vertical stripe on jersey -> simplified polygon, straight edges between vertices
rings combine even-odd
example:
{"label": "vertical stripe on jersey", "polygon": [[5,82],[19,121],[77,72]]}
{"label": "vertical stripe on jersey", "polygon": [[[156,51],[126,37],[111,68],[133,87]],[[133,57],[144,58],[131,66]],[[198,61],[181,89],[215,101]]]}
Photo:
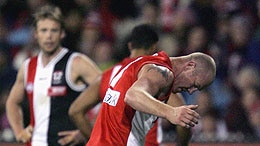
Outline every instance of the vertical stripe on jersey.
{"label": "vertical stripe on jersey", "polygon": [[[28,85],[29,83],[29,88],[32,87],[33,87],[34,80],[36,71],[37,61],[37,57],[33,57],[29,63],[28,69],[27,84]],[[27,92],[30,108],[30,123],[33,127],[35,123],[34,115],[33,104],[33,89],[32,92]]]}
{"label": "vertical stripe on jersey", "polygon": [[[27,97],[29,102],[30,118],[30,124],[33,128],[35,124],[34,112],[33,105],[33,89],[32,89],[33,87],[35,75],[36,72],[37,60],[38,57],[36,56],[37,57],[33,57],[30,61],[28,65],[27,75],[26,88],[27,92],[25,93],[27,93]],[[31,146],[31,142],[29,142],[28,141],[27,146]]]}

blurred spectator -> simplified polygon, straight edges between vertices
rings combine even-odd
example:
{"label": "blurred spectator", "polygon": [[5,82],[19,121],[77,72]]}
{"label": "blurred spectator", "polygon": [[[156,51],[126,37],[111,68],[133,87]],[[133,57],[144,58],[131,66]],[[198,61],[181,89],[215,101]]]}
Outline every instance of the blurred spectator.
{"label": "blurred spectator", "polygon": [[210,41],[208,35],[208,33],[204,27],[200,26],[193,26],[188,33],[187,39],[187,43],[185,48],[183,52],[183,54],[189,54],[195,52],[202,52],[207,53],[209,47],[209,43]]}
{"label": "blurred spectator", "polygon": [[222,142],[226,141],[228,137],[228,131],[227,133],[225,122],[219,116],[218,111],[213,108],[209,108],[201,115],[200,126],[199,130],[198,127],[193,133],[192,141],[194,142],[205,143],[209,143],[216,142],[214,143]]}
{"label": "blurred spectator", "polygon": [[201,118],[198,125],[192,128],[193,130],[193,134],[192,141],[195,142],[222,142],[226,140],[228,133],[226,127],[225,121],[222,118],[219,111],[218,110],[213,104],[213,98],[210,91],[209,90],[206,90],[199,92],[195,98],[195,104],[199,105],[197,111],[201,116]]}
{"label": "blurred spectator", "polygon": [[259,88],[255,87],[255,88],[253,87],[251,88],[247,88],[247,90],[243,92],[242,101],[243,105],[247,111],[248,113],[248,115],[250,115],[254,112],[258,112],[257,111],[260,106],[260,98],[259,94],[260,92]]}
{"label": "blurred spectator", "polygon": [[254,35],[250,42],[247,52],[247,57],[249,62],[252,64],[256,65],[260,71],[260,58],[259,60],[260,52],[260,0],[257,0],[256,3],[257,12],[258,20],[258,25],[254,33]]}
{"label": "blurred spectator", "polygon": [[95,45],[102,36],[101,27],[101,19],[99,13],[95,11],[91,11],[93,12],[89,12],[83,21],[84,21],[83,24],[81,35],[79,41],[79,51],[87,55],[91,58],[93,57],[93,50]]}
{"label": "blurred spectator", "polygon": [[167,32],[171,32],[172,31],[174,26],[173,25],[173,18],[175,14],[175,12],[177,8],[178,1],[176,0],[161,0],[160,3],[161,11],[160,16],[161,14],[161,24],[163,31]]}
{"label": "blurred spectator", "polygon": [[160,24],[159,18],[160,10],[159,1],[155,0],[146,0],[144,4],[142,6],[140,11],[141,11],[137,19],[135,20],[139,23],[147,23],[152,25],[156,27],[159,27],[160,26],[159,22]]}
{"label": "blurred spectator", "polygon": [[48,3],[48,1],[46,0],[28,0],[23,2],[19,2],[24,8],[16,15],[18,15],[14,20],[12,24],[10,25],[11,27],[9,34],[7,38],[8,42],[16,49],[18,50],[28,43],[30,39],[31,33],[32,16],[31,15],[41,6]]}
{"label": "blurred spectator", "polygon": [[95,9],[98,8],[98,7],[100,4],[99,0],[74,0],[76,5],[78,6],[80,10],[84,12],[86,14],[87,12]]}
{"label": "blurred spectator", "polygon": [[260,71],[255,66],[251,65],[246,65],[244,66],[239,70],[235,84],[237,88],[238,88],[240,92],[243,92],[248,88],[260,87]]}
{"label": "blurred spectator", "polygon": [[114,51],[112,46],[111,42],[110,42],[107,40],[102,40],[98,41],[94,47],[93,58],[93,59],[97,65],[98,65],[100,69],[104,71],[105,70],[109,68],[113,65],[114,65],[113,56],[113,51]]}
{"label": "blurred spectator", "polygon": [[[250,75],[247,77],[240,77],[242,78],[241,81],[244,80],[244,82],[242,86],[249,85],[245,87],[241,87],[239,88],[243,88],[242,93],[242,103],[244,108],[246,109],[247,115],[249,115],[249,120],[254,130],[255,135],[254,136],[256,135],[255,139],[252,140],[257,141],[259,141],[260,143],[260,85],[259,87],[260,81],[259,74],[256,75],[258,76],[254,75],[250,78],[248,78]],[[256,78],[253,82],[252,80],[255,76]],[[252,83],[250,83],[250,79],[251,81]],[[254,81],[256,84],[253,83]],[[246,80],[247,78],[248,80],[248,81]],[[243,76],[242,74],[241,76]]]}
{"label": "blurred spectator", "polygon": [[251,66],[244,66],[238,73],[236,77],[236,87],[233,94],[233,97],[232,101],[228,107],[227,110],[225,117],[225,120],[227,124],[228,131],[232,133],[242,133],[244,136],[244,138],[240,140],[248,142],[256,141],[257,137],[256,132],[251,122],[250,123],[250,118],[249,114],[250,112],[250,108],[254,102],[255,104],[257,99],[253,96],[248,96],[251,94],[248,94],[249,89],[257,87],[259,84],[259,73]]}
{"label": "blurred spectator", "polygon": [[82,28],[83,24],[84,13],[82,12],[77,8],[69,10],[69,11],[65,17],[65,25],[66,35],[62,42],[65,47],[70,48],[70,50],[75,51],[79,51],[79,42]]}
{"label": "blurred spectator", "polygon": [[12,57],[10,47],[11,47],[9,43],[7,41],[8,29],[7,24],[3,16],[3,14],[2,16],[0,12],[0,48],[1,52],[0,54],[5,53],[6,60],[8,63],[8,64],[12,61],[11,59]]}
{"label": "blurred spectator", "polygon": [[[214,97],[212,93],[212,89],[209,88],[205,90],[200,92],[198,92],[192,97],[187,97],[189,98],[193,98],[193,100],[189,100],[187,101],[194,104],[198,104],[199,106],[197,110],[198,112],[201,116],[201,121],[199,121],[198,125],[193,128],[193,136],[191,141],[196,142],[222,142],[226,140],[227,140],[228,133],[225,122],[222,116],[222,112],[225,113],[224,109],[220,108],[214,103],[215,101]],[[225,98],[225,96],[223,97],[218,97],[220,101],[224,98]]]}
{"label": "blurred spectator", "polygon": [[30,36],[30,41],[15,53],[15,55],[14,55],[12,63],[16,71],[17,70],[18,70],[22,64],[23,62],[24,61],[28,58],[36,55],[39,51],[37,43],[33,37],[34,36]]}
{"label": "blurred spectator", "polygon": [[6,38],[8,34],[8,29],[7,24],[2,14],[0,12],[0,44],[1,48],[7,47],[7,43],[6,40],[7,42]]}
{"label": "blurred spectator", "polygon": [[122,39],[121,43],[119,43],[115,45],[114,46],[115,51],[114,52],[114,57],[113,57],[115,61],[115,62],[119,62],[123,60],[125,58],[129,56],[130,56],[130,51],[128,47],[128,42],[130,41],[131,37],[131,35],[129,34],[124,38]]}
{"label": "blurred spectator", "polygon": [[210,36],[209,34],[207,37],[210,41],[215,34],[217,18],[217,13],[212,4],[212,0],[193,0],[189,6],[193,11],[195,16],[196,16],[197,20],[197,25],[201,25],[202,26],[205,28],[206,32],[209,32]]}
{"label": "blurred spectator", "polygon": [[222,81],[216,78],[214,82],[208,88],[211,93],[212,97],[212,101],[213,105],[218,111],[221,117],[223,117],[225,114],[229,104],[230,104],[231,100],[231,96],[232,92],[231,92],[229,87]]}
{"label": "blurred spectator", "polygon": [[5,106],[7,98],[9,93],[9,89],[5,89],[0,92],[0,142],[14,142],[15,140],[15,138],[11,128],[8,122],[7,116],[6,115]]}
{"label": "blurred spectator", "polygon": [[[115,39],[114,44],[116,51],[115,53],[119,52],[119,54],[121,54],[124,56],[128,56],[127,54],[129,53],[128,50],[123,50],[123,51],[127,52],[125,53],[122,52],[122,44],[125,44],[125,42],[128,38],[129,37],[128,35],[134,27],[140,24],[142,24],[147,23],[152,25],[159,30],[160,30],[159,16],[160,12],[159,2],[156,0],[145,0],[143,1],[136,1],[134,4],[136,8],[137,12],[137,14],[135,15],[125,15],[125,17],[121,17],[121,18],[114,22],[113,28],[115,35]],[[116,60],[119,60],[124,57],[120,57],[120,58]],[[119,55],[117,54],[116,54],[117,56]]]}
{"label": "blurred spectator", "polygon": [[[25,22],[21,22],[20,26],[18,26],[15,28],[10,30],[10,32],[8,34],[7,39],[8,43],[13,47],[11,48],[15,50],[13,51],[20,51],[18,50],[22,48],[22,47],[28,43],[31,35],[31,30],[30,25]],[[22,18],[20,19],[25,19],[22,21],[25,21],[27,16],[21,16]]]}
{"label": "blurred spectator", "polygon": [[48,3],[48,0],[29,0],[25,1],[13,0],[9,0],[11,1],[7,1],[3,7],[3,16],[4,16],[6,21],[7,21],[9,31],[7,36],[6,37],[7,40],[10,45],[9,51],[10,49],[12,57],[15,56],[18,51],[26,45],[30,41],[32,32],[31,33],[32,16],[31,16],[34,12],[36,10],[41,6]]}
{"label": "blurred spectator", "polygon": [[[104,0],[100,1],[100,6],[98,10],[100,13],[100,17],[102,21],[101,30],[105,37],[110,40],[115,41],[118,39],[116,35],[116,27],[117,23],[125,19],[131,18],[135,18],[138,15],[136,6],[133,0],[123,0],[125,1],[117,0]],[[126,29],[128,29],[128,27],[123,28]]]}
{"label": "blurred spectator", "polygon": [[246,54],[248,45],[250,40],[252,36],[252,22],[250,18],[245,15],[236,15],[230,20],[229,33],[230,42],[227,44],[228,54],[228,65],[227,65],[229,81],[231,85],[235,84],[236,77],[239,70],[244,64],[247,64]]}
{"label": "blurred spectator", "polygon": [[0,51],[0,93],[3,92],[1,91],[6,89],[9,90],[13,84],[16,78],[17,70],[15,70],[10,62],[8,62],[8,55],[6,51],[5,53],[5,50],[1,48]]}
{"label": "blurred spectator", "polygon": [[194,13],[192,9],[191,9],[187,6],[180,6],[178,5],[175,12],[173,17],[172,20],[173,29],[172,31],[176,38],[179,43],[179,47],[181,48],[185,48],[186,45],[187,35],[191,27],[195,25],[197,22],[197,18]]}
{"label": "blurred spectator", "polygon": [[171,32],[169,33],[161,33],[159,37],[160,39],[158,43],[158,47],[161,48],[159,49],[164,51],[170,56],[176,56],[180,55],[181,50],[179,46],[178,41],[176,39],[175,34],[174,36]]}
{"label": "blurred spectator", "polygon": [[34,14],[37,10],[38,12],[38,9],[42,6],[50,3],[52,1],[48,0],[26,0],[27,9],[28,9],[30,14]]}
{"label": "blurred spectator", "polygon": [[245,93],[246,98],[252,98],[254,102],[251,104],[250,108],[250,112],[249,114],[250,118],[249,118],[251,123],[253,126],[258,139],[257,140],[259,143],[260,141],[260,91],[259,93],[260,89],[258,88],[252,88],[248,90],[249,91]]}
{"label": "blurred spectator", "polygon": [[1,8],[1,10],[0,8],[2,14],[5,19],[6,22],[8,26],[8,28],[12,29],[14,28],[17,21],[21,15],[22,14],[28,9],[27,4],[25,1],[15,0],[6,0],[6,1],[2,3]]}
{"label": "blurred spectator", "polygon": [[221,81],[224,82],[224,81],[227,77],[227,73],[228,51],[226,47],[227,47],[228,40],[229,26],[229,19],[225,17],[223,18],[219,18],[217,23],[216,26],[217,28],[216,33],[209,49],[208,52],[214,59],[216,63],[217,67],[217,71],[216,78]]}

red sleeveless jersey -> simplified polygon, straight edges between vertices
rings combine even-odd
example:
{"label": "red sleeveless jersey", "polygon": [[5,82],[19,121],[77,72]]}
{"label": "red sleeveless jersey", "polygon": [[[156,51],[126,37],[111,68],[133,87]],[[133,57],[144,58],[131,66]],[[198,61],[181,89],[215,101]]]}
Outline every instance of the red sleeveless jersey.
{"label": "red sleeveless jersey", "polygon": [[[150,126],[146,132],[140,131],[133,131],[132,127],[135,122],[143,122],[139,120],[134,120],[136,114],[135,110],[124,102],[124,98],[127,91],[131,86],[137,79],[138,71],[146,64],[154,64],[163,66],[168,68],[172,71],[171,63],[168,56],[164,52],[160,52],[150,56],[145,56],[139,57],[135,59],[130,59],[118,65],[118,70],[117,68],[113,74],[113,69],[107,71],[103,76],[100,91],[101,99],[103,99],[103,102],[95,124],[90,138],[86,146],[112,146],[116,145],[119,146],[123,146],[127,145],[128,138],[130,137],[130,133],[142,133],[138,139],[144,140],[147,133],[155,122],[157,117],[150,115],[149,116],[145,115],[145,118],[154,120],[150,122]],[[168,94],[165,98],[157,99],[160,100],[167,100],[171,92],[170,89]],[[144,123],[136,123],[136,125],[141,125]],[[111,75],[113,77],[110,79]]]}

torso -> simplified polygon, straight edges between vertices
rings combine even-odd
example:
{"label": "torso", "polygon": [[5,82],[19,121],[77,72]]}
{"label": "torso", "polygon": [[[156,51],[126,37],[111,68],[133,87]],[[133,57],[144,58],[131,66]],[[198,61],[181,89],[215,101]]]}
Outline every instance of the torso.
{"label": "torso", "polygon": [[[124,103],[124,96],[127,90],[137,79],[137,74],[141,67],[145,64],[149,63],[153,63],[165,66],[171,70],[171,67],[168,55],[161,54],[156,57],[140,57],[136,59],[128,64],[122,66],[110,83],[110,88],[108,88],[104,97],[100,112],[99,114],[94,128],[90,139],[87,145],[100,145],[98,146],[107,145],[126,145],[128,140],[133,137],[132,136],[136,135],[140,136],[137,140],[135,136],[134,138],[138,143],[144,140],[144,137],[155,121],[156,121],[157,117],[137,112],[129,106]],[[168,98],[162,99],[164,100]]]}
{"label": "torso", "polygon": [[[59,138],[57,134],[60,131],[77,129],[76,128],[73,122],[69,119],[68,112],[70,105],[75,99],[79,94],[86,86],[78,86],[73,83],[69,77],[70,73],[70,66],[73,59],[76,55],[76,53],[71,53],[66,49],[62,49],[48,64],[44,66],[41,61],[41,54],[35,59],[28,60],[27,69],[35,68],[35,74],[31,74],[31,70],[26,70],[25,76],[27,80],[25,81],[27,95],[29,100],[31,112],[31,123],[34,127],[33,135],[32,140],[32,145],[35,146],[53,145],[54,146],[59,144],[57,142]],[[35,67],[31,66],[35,63]]]}

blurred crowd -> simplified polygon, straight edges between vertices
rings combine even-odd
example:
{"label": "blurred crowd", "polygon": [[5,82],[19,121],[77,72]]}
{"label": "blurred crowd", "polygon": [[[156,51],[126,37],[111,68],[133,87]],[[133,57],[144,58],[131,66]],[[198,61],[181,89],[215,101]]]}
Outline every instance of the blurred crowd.
{"label": "blurred crowd", "polygon": [[[183,55],[198,51],[210,54],[215,60],[217,64],[217,74],[216,79],[208,89],[193,95],[183,94],[187,104],[199,104],[198,112],[201,116],[201,120],[198,125],[193,128],[193,133],[192,142],[260,142],[260,50],[260,0],[69,0],[65,1],[47,0],[0,0],[0,36],[0,141],[5,142],[12,142],[14,139],[5,114],[5,102],[11,87],[15,80],[17,70],[25,59],[38,53],[37,45],[33,37],[32,22],[32,15],[40,6],[50,3],[57,5],[61,8],[65,17],[66,25],[66,35],[62,45],[76,51],[82,52],[87,55],[97,63],[103,71],[129,55],[126,43],[129,37],[128,35],[132,28],[137,25],[143,23],[149,23],[155,26],[160,35],[159,42],[159,47],[171,56],[176,56]],[[174,140],[174,126],[162,123],[161,127],[164,133],[163,142],[170,142]]]}

